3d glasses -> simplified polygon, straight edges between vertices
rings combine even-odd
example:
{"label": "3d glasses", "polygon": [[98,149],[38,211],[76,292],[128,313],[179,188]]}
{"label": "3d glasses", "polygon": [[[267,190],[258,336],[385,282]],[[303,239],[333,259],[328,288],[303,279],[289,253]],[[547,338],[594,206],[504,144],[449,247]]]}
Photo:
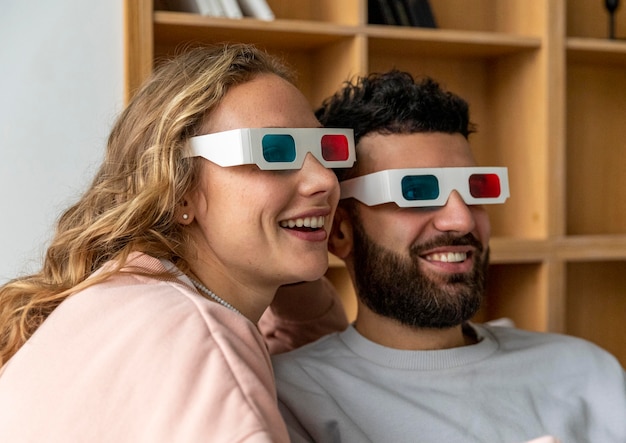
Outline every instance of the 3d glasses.
{"label": "3d glasses", "polygon": [[317,128],[244,128],[191,137],[189,141],[191,150],[191,156],[201,156],[223,167],[250,164],[255,164],[262,170],[277,170],[300,169],[308,152],[312,153],[321,164],[328,168],[342,168],[351,167],[355,160],[355,151],[353,133],[353,129]]}
{"label": "3d glasses", "polygon": [[402,207],[421,207],[444,206],[453,190],[457,191],[467,205],[497,204],[504,203],[509,196],[508,172],[506,167],[451,167],[443,168],[392,169],[380,171],[351,179],[341,182],[341,198],[354,198],[369,206],[393,202]]}

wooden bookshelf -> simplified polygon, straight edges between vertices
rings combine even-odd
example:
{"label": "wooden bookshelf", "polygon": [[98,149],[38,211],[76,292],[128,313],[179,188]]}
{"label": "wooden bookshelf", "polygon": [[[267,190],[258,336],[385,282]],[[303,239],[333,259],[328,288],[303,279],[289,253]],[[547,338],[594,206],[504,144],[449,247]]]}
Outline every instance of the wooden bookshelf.
{"label": "wooden bookshelf", "polygon": [[[614,353],[626,367],[626,159],[626,40],[608,40],[608,17],[601,3],[584,0],[473,0],[471,9],[466,0],[439,0],[430,2],[439,28],[431,29],[367,24],[367,0],[267,0],[277,18],[270,22],[251,19],[231,19],[155,10],[153,0],[126,0],[126,93],[129,98],[161,58],[182,50],[190,44],[232,41],[253,43],[285,58],[299,73],[299,86],[315,107],[351,76],[397,68],[434,77],[470,102],[472,117],[479,127],[471,142],[480,164],[508,166],[512,196],[505,205],[488,207],[492,221],[492,259],[486,303],[477,318],[482,321],[507,315],[520,327],[534,330],[560,332],[584,337]],[[354,315],[354,294],[342,263],[333,257],[328,275],[344,296],[349,314]],[[617,11],[617,37],[626,38],[626,7]]]}

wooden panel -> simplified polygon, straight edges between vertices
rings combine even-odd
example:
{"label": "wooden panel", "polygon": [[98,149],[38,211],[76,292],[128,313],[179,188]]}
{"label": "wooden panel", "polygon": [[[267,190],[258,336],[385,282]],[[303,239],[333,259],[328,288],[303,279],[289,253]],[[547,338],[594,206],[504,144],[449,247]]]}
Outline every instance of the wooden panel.
{"label": "wooden panel", "polygon": [[365,7],[364,2],[357,0],[300,0],[296,1],[292,0],[268,0],[268,3],[278,19],[286,19],[324,21],[339,24],[357,25],[361,23],[362,15],[362,11]]}
{"label": "wooden panel", "polygon": [[495,235],[536,239],[546,237],[548,228],[547,192],[549,188],[547,172],[547,141],[549,131],[545,98],[546,90],[546,80],[540,52],[530,52],[507,57],[498,58],[491,63],[489,71],[491,75],[485,105],[490,112],[485,130],[491,133],[489,152],[478,156],[480,163],[485,163],[484,158],[489,158],[491,163],[508,167],[511,192],[511,197],[505,204],[489,208]]}
{"label": "wooden panel", "polygon": [[542,92],[543,106],[546,110],[544,149],[546,153],[546,179],[547,185],[546,192],[547,234],[551,237],[560,237],[564,235],[566,230],[566,170],[565,163],[566,151],[565,140],[566,136],[565,101],[565,55],[563,49],[565,45],[565,9],[564,0],[547,3],[548,20],[545,21],[545,46],[540,56],[543,73]]}
{"label": "wooden panel", "polygon": [[453,30],[395,27],[373,25],[367,27],[365,32],[370,41],[370,52],[384,54],[402,59],[411,56],[417,57],[421,56],[452,57],[460,59],[496,57],[521,52],[541,47],[541,42],[540,38],[505,34],[506,33],[470,32]]}
{"label": "wooden panel", "polygon": [[553,241],[552,249],[559,259],[567,261],[590,261],[607,259],[610,260],[626,260],[626,234],[618,235],[610,234],[612,235],[569,236],[560,238]]}
{"label": "wooden panel", "polygon": [[509,237],[492,237],[490,242],[491,254],[490,261],[494,264],[506,264],[535,263],[539,262],[551,256],[554,246],[552,241],[548,240],[533,240]]}
{"label": "wooden panel", "polygon": [[[538,1],[520,0],[499,0],[495,6],[495,10],[490,11],[495,17],[495,31],[527,35],[545,35],[551,19],[555,18],[559,18],[563,7],[563,0]],[[550,10],[557,7],[556,11]]]}
{"label": "wooden panel", "polygon": [[548,328],[547,305],[547,275],[545,267],[540,264],[520,264],[518,265],[494,265],[490,266],[486,298],[482,309],[476,319],[482,321],[504,318],[510,318],[516,326],[525,329],[545,332]]}
{"label": "wooden panel", "polygon": [[430,3],[439,28],[475,31],[500,32],[529,35],[541,35],[542,28],[541,24],[544,18],[545,10],[544,1],[514,0],[431,0]]}
{"label": "wooden panel", "polygon": [[[575,37],[600,38],[604,39],[608,37],[608,19],[609,15],[604,6],[604,1],[576,0],[567,0],[567,35]],[[626,38],[626,9],[623,3],[616,13],[616,35],[621,38]]]}
{"label": "wooden panel", "polygon": [[622,42],[618,42],[609,40],[603,40],[583,38],[567,38],[567,59],[572,62],[593,63],[600,65],[615,65],[623,67],[626,66],[626,41]]}
{"label": "wooden panel", "polygon": [[168,46],[172,47],[185,43],[214,43],[228,41],[247,42],[269,47],[293,50],[298,49],[306,50],[347,38],[352,38],[354,34],[354,27],[339,26],[321,22],[279,21],[267,21],[247,19],[232,19],[173,12],[157,11],[154,16],[155,24],[155,40],[158,46]]}
{"label": "wooden panel", "polygon": [[541,286],[545,289],[545,297],[544,301],[545,305],[546,323],[546,331],[561,333],[566,333],[566,314],[565,309],[567,301],[565,294],[565,287],[566,269],[565,264],[562,260],[554,259],[547,259],[545,263],[545,286]]}
{"label": "wooden panel", "polygon": [[626,76],[622,66],[569,63],[568,67],[567,82],[567,184],[567,233],[574,235],[599,234],[626,234],[626,149]]}
{"label": "wooden panel", "polygon": [[153,32],[152,9],[152,0],[126,0],[124,5],[125,37],[125,85],[124,98],[127,103],[134,93],[152,72],[154,51],[153,50]]}
{"label": "wooden panel", "polygon": [[445,29],[472,30],[473,31],[496,31],[496,26],[495,22],[496,18],[495,9],[496,0],[474,0],[470,3],[466,0],[432,0],[430,2],[433,13],[437,22],[438,27]]}
{"label": "wooden panel", "polygon": [[333,266],[328,269],[326,276],[329,279],[340,295],[347,316],[349,321],[354,321],[357,313],[357,301],[356,296],[352,282],[346,269],[342,267],[337,267]]}
{"label": "wooden panel", "polygon": [[626,367],[626,261],[608,261],[588,263],[572,263],[567,266],[567,300],[566,309],[567,315],[566,332],[592,341],[617,356],[623,366]]}
{"label": "wooden panel", "polygon": [[344,39],[310,51],[291,51],[285,54],[288,60],[294,65],[299,77],[299,86],[315,108],[321,104],[323,100],[338,90],[347,79],[364,72],[361,60],[365,42],[362,38],[356,37],[352,39]]}

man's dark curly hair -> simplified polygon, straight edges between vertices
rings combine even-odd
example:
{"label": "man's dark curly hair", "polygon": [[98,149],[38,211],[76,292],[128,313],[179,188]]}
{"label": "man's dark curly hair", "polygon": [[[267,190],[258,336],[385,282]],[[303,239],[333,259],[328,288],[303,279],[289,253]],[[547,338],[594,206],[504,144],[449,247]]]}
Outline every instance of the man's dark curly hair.
{"label": "man's dark curly hair", "polygon": [[[410,73],[397,70],[392,70],[385,73],[376,73],[358,78],[353,82],[346,82],[344,88],[325,100],[320,108],[316,110],[316,115],[323,126],[353,128],[357,146],[362,137],[370,133],[378,133],[382,134],[428,132],[460,133],[466,138],[475,131],[475,127],[469,120],[469,107],[466,101],[453,93],[443,90],[437,82],[428,76],[416,81]],[[352,175],[352,169],[335,169],[338,178],[342,180]]]}

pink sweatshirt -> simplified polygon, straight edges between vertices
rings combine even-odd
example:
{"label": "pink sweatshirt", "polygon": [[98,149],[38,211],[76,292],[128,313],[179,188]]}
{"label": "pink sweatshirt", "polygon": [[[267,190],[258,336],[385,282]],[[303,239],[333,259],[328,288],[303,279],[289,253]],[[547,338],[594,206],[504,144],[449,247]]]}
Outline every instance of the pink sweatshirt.
{"label": "pink sweatshirt", "polygon": [[[76,294],[62,303],[0,372],[0,442],[112,442],[185,442],[288,442],[287,431],[278,411],[272,370],[267,349],[255,325],[244,317],[200,296],[186,279],[167,281],[124,273]],[[134,254],[132,264],[150,272],[166,270],[160,261],[142,254]]]}

